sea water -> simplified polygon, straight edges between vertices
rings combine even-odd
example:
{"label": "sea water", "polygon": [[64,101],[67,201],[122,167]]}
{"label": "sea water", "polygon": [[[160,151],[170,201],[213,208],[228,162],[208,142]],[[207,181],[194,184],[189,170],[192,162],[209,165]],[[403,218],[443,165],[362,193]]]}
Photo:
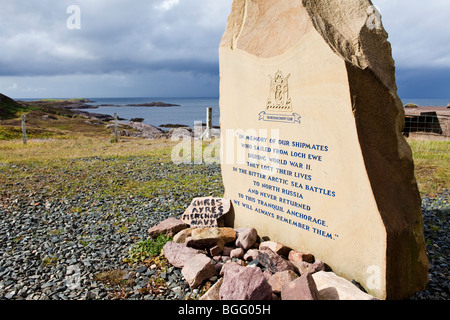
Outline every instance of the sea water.
{"label": "sea water", "polygon": [[[211,107],[213,111],[212,116],[213,126],[219,126],[220,111],[219,108],[219,98],[88,98],[94,102],[88,104],[95,105],[108,104],[119,105],[122,107],[106,106],[100,106],[96,109],[84,110],[98,113],[112,115],[117,112],[118,117],[129,120],[133,118],[144,118],[143,122],[157,127],[167,124],[179,124],[193,127],[195,122],[201,122],[206,123],[206,108]],[[414,103],[420,106],[446,106],[450,103],[450,99],[402,99],[402,104],[410,103]],[[150,103],[152,102],[161,102],[181,105],[178,107],[138,107],[124,106],[128,104]]]}
{"label": "sea water", "polygon": [[[107,114],[113,116],[116,112],[118,117],[123,119],[130,120],[134,118],[144,118],[143,122],[157,127],[168,124],[178,124],[193,127],[196,121],[206,123],[206,108],[212,107],[212,114],[213,126],[219,126],[220,111],[219,108],[219,98],[166,98],[154,97],[152,98],[87,98],[92,101],[89,105],[98,106],[98,108],[83,110],[94,113]],[[441,106],[445,107],[450,103],[450,99],[401,99],[403,104],[412,103],[422,106]],[[126,106],[132,104],[150,103],[152,102],[161,102],[180,105],[177,107],[146,107]],[[24,101],[37,100],[39,99],[23,99]],[[99,106],[108,104],[113,106]]]}
{"label": "sea water", "polygon": [[[206,123],[206,111],[208,107],[212,107],[212,114],[213,126],[219,126],[219,98],[88,98],[93,102],[87,104],[92,105],[99,105],[110,104],[116,106],[100,106],[94,109],[89,109],[83,110],[89,112],[112,115],[117,112],[118,117],[128,120],[135,118],[144,118],[143,122],[157,127],[168,124],[178,124],[193,127],[195,122],[199,122]],[[126,106],[131,104],[150,103],[153,102],[161,102],[179,105],[175,107],[156,107],[134,106]]]}

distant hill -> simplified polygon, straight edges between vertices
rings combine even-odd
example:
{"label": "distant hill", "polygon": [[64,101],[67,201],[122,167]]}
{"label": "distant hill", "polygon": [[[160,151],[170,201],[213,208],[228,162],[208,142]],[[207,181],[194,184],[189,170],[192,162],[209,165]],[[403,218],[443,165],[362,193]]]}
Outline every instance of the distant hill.
{"label": "distant hill", "polygon": [[16,117],[18,112],[24,111],[28,111],[30,108],[21,104],[6,96],[0,93],[0,119],[10,119]]}

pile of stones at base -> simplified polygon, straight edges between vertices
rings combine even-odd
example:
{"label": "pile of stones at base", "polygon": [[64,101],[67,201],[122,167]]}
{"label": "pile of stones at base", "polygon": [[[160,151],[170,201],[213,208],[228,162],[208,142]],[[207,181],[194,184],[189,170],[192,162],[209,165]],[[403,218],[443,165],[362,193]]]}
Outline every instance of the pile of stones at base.
{"label": "pile of stones at base", "polygon": [[348,300],[371,300],[376,298],[364,292],[363,288],[356,282],[351,282],[334,274],[329,267],[320,260],[316,260],[312,254],[299,252],[289,248],[280,243],[259,237],[256,230],[252,228],[242,228],[236,229],[224,227],[194,228],[175,218],[169,218],[148,230],[150,237],[154,238],[161,234],[172,236],[173,240],[166,243],[163,249],[164,256],[173,267],[181,269],[181,273],[191,289],[196,289],[209,279],[216,280],[214,285],[202,296],[201,300]]}

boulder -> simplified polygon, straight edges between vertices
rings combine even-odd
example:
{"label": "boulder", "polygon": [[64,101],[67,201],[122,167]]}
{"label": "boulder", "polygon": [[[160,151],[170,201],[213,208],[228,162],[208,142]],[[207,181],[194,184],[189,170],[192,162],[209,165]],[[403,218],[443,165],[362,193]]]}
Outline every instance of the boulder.
{"label": "boulder", "polygon": [[314,257],[312,254],[308,253],[299,252],[294,250],[291,250],[289,253],[288,257],[289,261],[294,262],[301,262],[314,263]]}
{"label": "boulder", "polygon": [[191,237],[189,238],[188,238],[186,242],[187,246],[198,249],[202,249],[211,250],[213,247],[215,252],[220,252],[224,247],[224,241],[220,238],[208,238],[194,239]]}
{"label": "boulder", "polygon": [[256,249],[250,249],[244,254],[243,258],[245,261],[250,262],[256,259],[257,259],[258,255],[258,250]]}
{"label": "boulder", "polygon": [[372,300],[376,299],[376,298],[364,292],[348,280],[338,276],[332,272],[319,271],[319,272],[312,274],[315,283],[318,290],[318,296],[319,300]]}
{"label": "boulder", "polygon": [[237,232],[236,246],[241,248],[245,250],[249,249],[256,243],[258,236],[256,229],[252,228],[239,228],[234,230]]}
{"label": "boulder", "polygon": [[203,251],[198,250],[188,247],[184,244],[175,243],[170,241],[164,245],[163,249],[164,255],[167,259],[170,264],[178,268],[182,268],[185,266],[186,262],[193,258],[196,255]]}
{"label": "boulder", "polygon": [[295,272],[291,270],[287,270],[287,271],[278,272],[272,275],[270,278],[268,282],[271,286],[274,293],[281,293],[283,286],[289,283],[298,278],[298,276]]}
{"label": "boulder", "polygon": [[319,271],[323,271],[325,270],[325,266],[323,262],[319,259],[314,262],[315,263],[310,263],[303,261],[297,262],[299,261],[291,261],[291,262],[295,267],[295,271],[302,275],[306,273],[314,273]]}
{"label": "boulder", "polygon": [[236,238],[236,232],[231,228],[224,227],[220,228],[214,227],[212,228],[198,228],[193,230],[191,235],[193,240],[194,239],[216,238],[220,238],[223,239],[224,243],[227,244],[233,242]]}
{"label": "boulder", "polygon": [[300,277],[290,282],[282,287],[281,294],[281,300],[318,300],[319,294],[315,283],[313,278],[311,274],[307,273]]}
{"label": "boulder", "polygon": [[189,227],[189,225],[175,218],[169,218],[152,227],[148,229],[148,233],[150,238],[157,238],[160,234],[173,237],[175,235],[180,231]]}
{"label": "boulder", "polygon": [[244,251],[242,248],[235,248],[237,249],[233,249],[230,253],[230,258],[234,258],[241,259],[244,255],[245,252]]}
{"label": "boulder", "polygon": [[205,280],[212,277],[212,276],[216,275],[216,270],[214,264],[210,258],[203,254],[197,254],[187,261],[185,265],[182,269],[181,272],[187,282],[191,288],[195,289]]}
{"label": "boulder", "polygon": [[214,251],[217,253],[223,250],[225,244],[229,243],[235,240],[236,236],[235,231],[231,228],[199,228],[193,230],[190,237],[187,241],[187,245],[194,248],[199,249],[210,249],[216,247]]}
{"label": "boulder", "polygon": [[57,120],[58,118],[50,114],[47,114],[41,117],[43,118],[41,119],[46,120]]}
{"label": "boulder", "polygon": [[265,248],[269,248],[270,249],[274,252],[284,257],[288,257],[289,254],[292,249],[288,247],[281,243],[274,241],[265,241],[260,243],[259,248],[260,250]]}
{"label": "boulder", "polygon": [[188,228],[183,230],[182,230],[177,233],[173,238],[173,242],[179,243],[183,243],[186,242],[187,238],[191,236],[192,230],[194,230],[194,228]]}
{"label": "boulder", "polygon": [[258,259],[260,264],[273,274],[280,271],[292,270],[293,272],[295,269],[294,265],[289,261],[286,260],[278,254],[273,251],[268,247],[264,247],[263,249],[258,251],[258,255],[257,259]]}
{"label": "boulder", "polygon": [[272,289],[265,278],[260,268],[254,268],[244,267],[232,262],[224,265],[223,268],[224,272],[223,281],[219,291],[220,300],[271,300],[272,296]]}

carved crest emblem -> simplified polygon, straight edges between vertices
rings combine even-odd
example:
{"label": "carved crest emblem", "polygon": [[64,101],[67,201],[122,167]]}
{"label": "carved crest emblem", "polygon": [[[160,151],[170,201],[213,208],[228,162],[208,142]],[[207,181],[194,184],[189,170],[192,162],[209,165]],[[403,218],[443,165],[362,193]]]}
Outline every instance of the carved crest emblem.
{"label": "carved crest emblem", "polygon": [[271,79],[270,92],[267,104],[266,111],[271,111],[292,112],[291,101],[289,97],[289,86],[288,82],[290,75],[289,73],[285,78],[281,71],[277,71],[273,78],[270,74],[269,76]]}
{"label": "carved crest emblem", "polygon": [[289,73],[285,78],[280,70],[275,73],[273,77],[269,74],[270,80],[270,86],[269,97],[267,101],[266,110],[259,113],[259,120],[274,122],[301,123],[301,118],[298,114],[293,112],[293,110],[290,96],[289,95],[289,79],[291,75]]}

